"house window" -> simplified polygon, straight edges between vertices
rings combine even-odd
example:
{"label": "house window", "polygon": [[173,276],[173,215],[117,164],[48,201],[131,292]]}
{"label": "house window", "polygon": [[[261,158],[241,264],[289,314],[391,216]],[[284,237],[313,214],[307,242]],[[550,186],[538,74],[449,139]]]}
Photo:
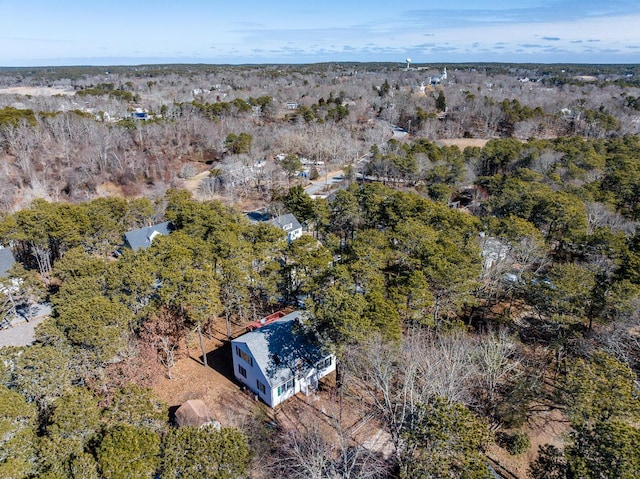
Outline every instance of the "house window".
{"label": "house window", "polygon": [[283,228],[284,231],[288,231],[288,230],[292,229],[293,224],[291,223],[284,225]]}
{"label": "house window", "polygon": [[245,368],[240,365],[238,365],[238,368],[240,375],[246,378],[247,376],[247,372]]}
{"label": "house window", "polygon": [[332,357],[330,356],[318,362],[316,366],[317,366],[317,369],[322,370],[328,368],[332,365]]}
{"label": "house window", "polygon": [[236,347],[236,352],[237,356],[239,356],[252,367],[253,365],[253,361],[251,357],[241,349],[237,346]]}
{"label": "house window", "polygon": [[294,388],[294,380],[293,378],[288,381],[277,387],[277,393],[279,397],[288,391]]}
{"label": "house window", "polygon": [[257,386],[258,390],[264,394],[266,394],[266,386],[258,380],[257,381]]}

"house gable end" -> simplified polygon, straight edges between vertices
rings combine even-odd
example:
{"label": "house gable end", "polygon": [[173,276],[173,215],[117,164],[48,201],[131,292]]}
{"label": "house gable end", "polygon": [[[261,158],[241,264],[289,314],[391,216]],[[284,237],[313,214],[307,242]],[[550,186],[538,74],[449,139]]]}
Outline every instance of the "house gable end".
{"label": "house gable end", "polygon": [[[232,341],[232,349],[235,377],[245,385],[272,407],[300,391],[307,393],[315,388],[319,379],[335,369],[335,358],[323,349],[314,337],[303,329],[298,320],[303,313],[298,311],[241,336]],[[264,380],[265,390],[256,381]],[[244,367],[251,365],[250,369]]]}

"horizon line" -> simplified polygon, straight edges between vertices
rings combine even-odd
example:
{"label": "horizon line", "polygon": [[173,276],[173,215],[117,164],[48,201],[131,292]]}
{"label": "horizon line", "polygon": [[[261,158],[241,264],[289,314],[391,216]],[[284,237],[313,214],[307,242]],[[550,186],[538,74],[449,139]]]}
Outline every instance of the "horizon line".
{"label": "horizon line", "polygon": [[[280,62],[276,61],[231,63],[199,61],[171,61],[132,63],[96,63],[38,64],[17,66],[13,65],[0,65],[1,70],[10,69],[14,70],[40,68],[90,68],[117,67],[121,68],[159,66],[222,66],[226,67],[267,66],[305,66],[338,64],[346,65],[350,64],[367,65],[373,64],[394,65],[406,66],[406,61],[372,60],[367,61],[355,60],[327,60],[312,62]],[[412,69],[420,66],[435,65],[551,65],[560,66],[564,65],[577,66],[640,66],[637,62],[618,62],[560,61],[493,61],[487,60],[485,61],[457,61],[447,62],[443,61],[423,62],[411,61]]]}

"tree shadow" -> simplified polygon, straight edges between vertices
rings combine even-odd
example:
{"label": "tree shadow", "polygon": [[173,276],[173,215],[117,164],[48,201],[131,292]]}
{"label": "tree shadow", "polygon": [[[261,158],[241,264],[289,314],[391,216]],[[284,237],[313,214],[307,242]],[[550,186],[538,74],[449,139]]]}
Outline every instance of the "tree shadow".
{"label": "tree shadow", "polygon": [[176,416],[176,412],[179,408],[182,405],[175,405],[169,407],[168,416],[169,423],[172,425],[177,426]]}
{"label": "tree shadow", "polygon": [[[233,364],[231,348],[231,342],[225,341],[222,345],[206,353],[207,365],[229,380],[236,384],[241,385],[235,378],[233,370]],[[199,355],[198,360],[203,365],[203,356]]]}

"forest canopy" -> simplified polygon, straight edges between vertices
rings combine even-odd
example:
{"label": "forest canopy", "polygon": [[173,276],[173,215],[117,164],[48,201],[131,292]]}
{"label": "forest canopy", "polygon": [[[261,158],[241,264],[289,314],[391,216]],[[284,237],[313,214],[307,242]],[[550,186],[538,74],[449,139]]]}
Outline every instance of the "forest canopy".
{"label": "forest canopy", "polygon": [[[134,72],[123,67],[104,72],[71,68],[57,72],[0,69],[1,84],[32,86],[44,80],[66,91],[65,96],[0,96],[0,242],[17,260],[1,281],[3,335],[21,313],[50,304],[52,314],[37,327],[32,345],[0,348],[0,477],[130,477],[460,477],[491,477],[490,467],[516,468],[534,478],[639,477],[640,461],[638,373],[640,369],[640,144],[635,67],[603,67],[593,81],[578,80],[588,66],[449,65],[449,81],[426,85],[426,70],[404,70],[382,65],[327,64],[276,67],[144,66]],[[283,308],[305,309],[304,327],[312,329],[337,360],[336,374],[321,387],[320,423],[312,424],[256,403],[228,400],[239,416],[205,428],[179,427],[169,421],[169,409],[153,391],[161,377],[172,382],[178,361],[195,361],[188,348],[199,349],[201,367],[232,361],[223,348],[250,323]],[[147,247],[134,250],[123,245],[124,233],[165,221],[171,233],[155,236]],[[292,212],[304,227],[304,235],[292,241],[270,222],[249,220],[248,211],[269,218]],[[359,424],[374,424],[387,449],[383,453],[358,435]],[[562,430],[537,450],[541,420]],[[221,345],[214,356],[205,349],[205,339],[214,334]],[[226,378],[239,396],[241,386]]]}

